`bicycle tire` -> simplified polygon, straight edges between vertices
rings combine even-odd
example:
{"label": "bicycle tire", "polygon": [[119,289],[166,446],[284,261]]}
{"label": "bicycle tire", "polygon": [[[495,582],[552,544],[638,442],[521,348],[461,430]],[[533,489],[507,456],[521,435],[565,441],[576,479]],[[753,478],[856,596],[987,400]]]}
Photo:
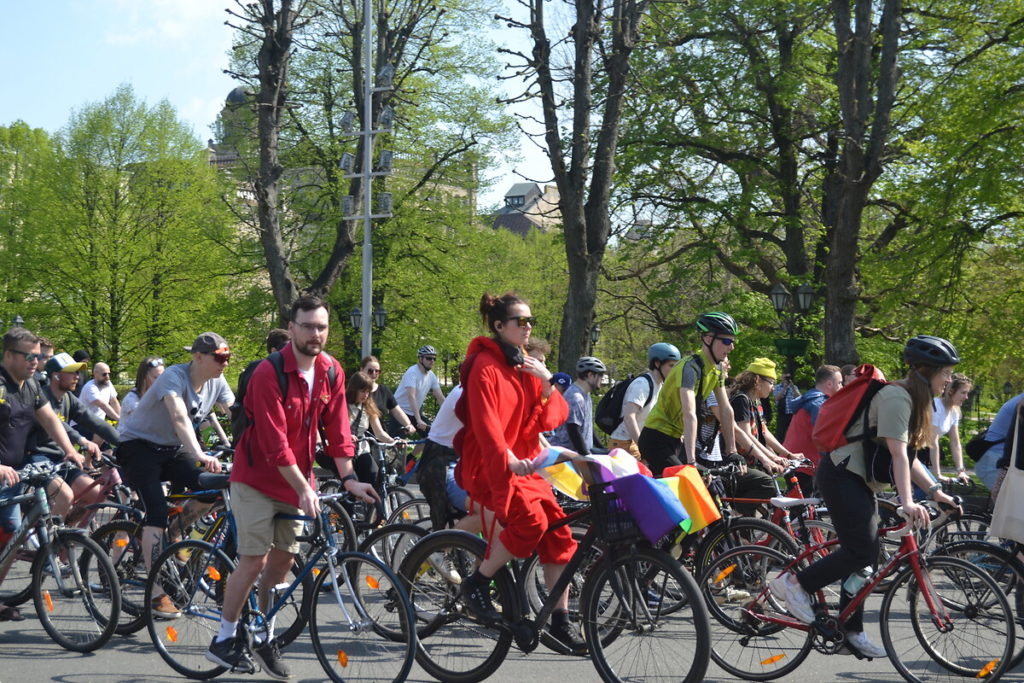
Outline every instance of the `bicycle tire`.
{"label": "bicycle tire", "polygon": [[357,537],[355,525],[347,510],[336,500],[323,501],[323,506],[328,509],[327,515],[339,552],[350,552],[355,550],[357,546]]}
{"label": "bicycle tire", "polygon": [[741,546],[716,557],[701,576],[699,583],[710,617],[712,645],[710,651],[711,658],[717,665],[730,674],[746,680],[765,681],[785,676],[801,665],[811,651],[812,637],[810,632],[761,621],[752,615],[760,614],[782,616],[786,614],[785,607],[767,591],[768,581],[792,565],[793,559],[774,549],[762,546]]}
{"label": "bicycle tire", "polygon": [[[324,671],[332,681],[341,682],[347,680],[404,681],[411,669],[415,656],[414,616],[412,607],[397,575],[387,565],[368,555],[360,553],[345,553],[334,559],[337,575],[341,580],[335,591],[330,570],[322,570],[315,583],[310,618],[310,634],[314,651]],[[356,638],[361,640],[356,647],[345,646]]]}
{"label": "bicycle tire", "polygon": [[386,525],[401,524],[413,524],[421,526],[429,532],[432,530],[430,513],[430,506],[426,499],[421,497],[417,497],[402,503],[394,509],[386,521]]}
{"label": "bicycle tire", "polygon": [[234,567],[233,563],[221,550],[206,542],[194,539],[188,539],[169,546],[159,556],[151,570],[146,584],[145,605],[150,606],[153,598],[166,593],[181,612],[180,618],[167,620],[154,617],[150,609],[145,610],[147,628],[154,646],[161,657],[172,669],[187,677],[200,680],[212,679],[224,672],[226,668],[208,661],[205,654],[220,625],[224,587],[228,576]]}
{"label": "bicycle tire", "polygon": [[703,681],[709,663],[710,631],[707,612],[698,587],[691,576],[667,553],[649,548],[638,548],[629,553],[595,564],[584,585],[581,599],[584,635],[587,641],[592,661],[603,681],[616,683],[626,680],[650,680],[667,676],[686,682]]}
{"label": "bicycle tire", "polygon": [[[313,593],[315,582],[315,569],[304,576],[302,581],[297,583],[288,600],[276,613],[276,625],[275,636],[280,647],[285,647],[293,642],[304,632],[308,623],[313,597]],[[291,569],[292,582],[295,582],[304,570],[304,562],[297,556],[293,562]]]}
{"label": "bicycle tire", "polygon": [[385,494],[381,496],[381,504],[368,506],[367,517],[367,527],[373,529],[385,525],[391,518],[395,510],[404,503],[417,497],[409,489],[398,486],[390,486]]}
{"label": "bicycle tire", "polygon": [[32,598],[32,569],[36,555],[36,550],[28,548],[24,542],[21,547],[14,550],[15,554],[7,573],[0,584],[0,603],[10,606],[20,606]]}
{"label": "bicycle tire", "polygon": [[[933,554],[957,557],[985,570],[998,584],[1014,611],[1017,629],[1024,624],[1024,564],[1012,553],[1004,548],[985,541],[959,541],[937,548]],[[1016,649],[1008,670],[1015,670],[1024,660],[1024,638],[1018,637]]]}
{"label": "bicycle tire", "polygon": [[[462,602],[459,586],[448,581],[428,562],[433,553],[447,554],[463,581],[472,574],[484,556],[486,544],[481,538],[462,531],[446,530],[432,533],[421,540],[406,557],[401,566],[400,575],[414,609],[417,627],[416,661],[431,677],[451,683],[474,683],[490,676],[500,667],[511,647],[513,636],[509,629],[482,624],[468,614]],[[513,579],[506,569],[501,569],[491,582],[491,601],[505,619],[513,623],[518,621],[518,607]]]}
{"label": "bicycle tire", "polygon": [[49,552],[44,548],[38,552],[32,568],[32,587],[33,599],[40,623],[53,640],[65,649],[76,652],[91,652],[103,646],[110,640],[118,623],[121,601],[120,589],[114,567],[102,548],[81,530],[55,529],[52,535]]}
{"label": "bicycle tire", "polygon": [[110,558],[117,574],[121,590],[121,609],[119,621],[115,631],[118,635],[128,635],[145,628],[145,591],[147,575],[141,543],[141,528],[139,524],[124,519],[105,524],[91,534],[91,538],[97,542]]}
{"label": "bicycle tire", "polygon": [[[1012,657],[1015,633],[1013,616],[1008,603],[995,581],[983,570],[959,558],[934,555],[923,559],[927,588],[919,585],[910,566],[898,575],[884,596],[879,613],[882,639],[893,665],[904,679],[913,683],[961,680],[967,676],[996,680],[1006,671]],[[936,596],[952,622],[952,627],[943,633],[935,624],[922,590]],[[968,655],[967,647],[977,648]]]}
{"label": "bicycle tire", "polygon": [[429,532],[422,527],[414,524],[391,524],[374,531],[359,544],[358,552],[367,554],[379,560],[394,571],[398,571],[402,562],[414,545]]}
{"label": "bicycle tire", "polygon": [[964,540],[974,540],[978,541],[997,540],[988,536],[988,529],[991,523],[991,515],[966,512],[955,517],[948,518],[941,524],[932,529],[926,538],[919,539],[919,546],[923,555],[930,554],[934,549],[953,542]]}
{"label": "bicycle tire", "polygon": [[712,559],[719,554],[743,545],[763,545],[779,549],[786,554],[796,557],[799,553],[797,542],[785,529],[769,521],[753,517],[740,517],[728,519],[713,525],[697,547],[694,560],[694,575],[701,576]]}

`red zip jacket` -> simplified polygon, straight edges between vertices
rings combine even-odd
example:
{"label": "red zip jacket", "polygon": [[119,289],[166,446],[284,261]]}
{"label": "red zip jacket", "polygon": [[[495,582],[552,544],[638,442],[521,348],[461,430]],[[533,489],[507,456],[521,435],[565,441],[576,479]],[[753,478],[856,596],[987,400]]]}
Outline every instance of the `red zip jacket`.
{"label": "red zip jacket", "polygon": [[[279,472],[278,467],[296,464],[315,489],[315,481],[312,473],[318,424],[322,424],[326,434],[328,455],[335,458],[353,457],[354,453],[345,394],[346,379],[343,370],[337,360],[324,353],[318,354],[314,363],[315,371],[311,401],[305,381],[298,370],[293,348],[290,342],[282,351],[284,371],[289,381],[287,395],[283,402],[274,366],[265,359],[255,370],[249,382],[244,400],[244,409],[249,422],[237,446],[230,481],[244,483],[272,498],[298,507],[298,495]],[[336,366],[336,377],[333,391],[328,376],[328,369],[332,363]]]}
{"label": "red zip jacket", "polygon": [[461,376],[464,392],[456,407],[456,415],[465,426],[455,435],[454,447],[460,458],[456,474],[460,485],[469,492],[473,500],[496,512],[502,519],[506,516],[512,491],[509,482],[513,475],[508,468],[506,450],[510,449],[520,459],[534,458],[540,450],[538,434],[555,428],[567,419],[568,406],[560,393],[554,389],[547,401],[542,401],[542,384],[539,378],[511,367],[498,343],[488,337],[477,337],[469,344]]}

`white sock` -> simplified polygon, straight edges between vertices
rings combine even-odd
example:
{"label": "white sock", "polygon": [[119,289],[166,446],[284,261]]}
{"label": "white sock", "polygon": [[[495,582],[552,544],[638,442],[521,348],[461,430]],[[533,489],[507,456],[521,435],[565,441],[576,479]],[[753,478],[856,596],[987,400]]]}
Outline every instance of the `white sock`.
{"label": "white sock", "polygon": [[254,640],[256,644],[261,645],[268,639],[265,634],[269,634],[269,640],[273,640],[274,636],[275,624],[277,615],[275,614],[269,621],[266,631],[262,630],[262,629],[254,635]]}
{"label": "white sock", "polygon": [[227,639],[235,636],[237,628],[238,621],[230,622],[227,621],[222,618],[219,631],[215,639],[217,642],[221,642]]}

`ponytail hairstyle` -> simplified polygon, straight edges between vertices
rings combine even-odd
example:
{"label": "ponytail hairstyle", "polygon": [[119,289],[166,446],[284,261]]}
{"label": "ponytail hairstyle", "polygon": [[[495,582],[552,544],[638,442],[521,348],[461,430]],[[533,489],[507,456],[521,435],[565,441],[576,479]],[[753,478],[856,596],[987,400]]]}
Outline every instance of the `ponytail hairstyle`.
{"label": "ponytail hairstyle", "polygon": [[357,371],[350,376],[346,388],[346,399],[350,405],[361,405],[365,413],[371,418],[380,416],[380,412],[372,398],[372,395],[368,393],[365,401],[360,402],[359,397],[360,392],[364,390],[368,392],[372,391],[372,381],[368,375],[361,371]]}
{"label": "ponytail hairstyle", "polygon": [[528,304],[528,302],[521,298],[517,293],[509,291],[499,297],[486,292],[482,296],[479,309],[485,326],[495,339],[499,336],[495,327],[497,322],[504,321],[508,316],[511,307],[518,304]]}
{"label": "ponytail hairstyle", "polygon": [[961,412],[960,407],[952,405],[953,396],[966,385],[970,389],[973,385],[972,380],[962,373],[954,373],[950,382],[943,392],[941,398],[946,408],[955,410],[958,416]]}
{"label": "ponytail hairstyle", "polygon": [[932,431],[933,407],[933,398],[931,380],[942,368],[928,365],[919,365],[911,367],[905,379],[905,386],[912,399],[912,407],[908,431],[908,447],[914,449],[922,449],[928,447]]}

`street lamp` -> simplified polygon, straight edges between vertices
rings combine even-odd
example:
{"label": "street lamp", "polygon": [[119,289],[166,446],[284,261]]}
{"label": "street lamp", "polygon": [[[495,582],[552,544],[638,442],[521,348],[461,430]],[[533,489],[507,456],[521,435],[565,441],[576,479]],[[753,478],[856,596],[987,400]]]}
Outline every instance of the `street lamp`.
{"label": "street lamp", "polygon": [[1008,380],[1003,384],[1002,390],[1004,397],[1004,403],[1008,401],[1012,397],[1014,389],[1012,382]]}
{"label": "street lamp", "polygon": [[[384,329],[387,321],[387,312],[382,305],[378,305],[367,319],[372,321],[373,325],[380,329]],[[354,307],[349,314],[349,319],[351,324],[354,329],[361,329],[363,324],[363,315],[360,307]]]}
{"label": "street lamp", "polygon": [[808,339],[795,337],[797,326],[797,318],[807,314],[812,309],[815,296],[815,291],[812,285],[802,284],[797,288],[795,298],[780,281],[769,289],[768,295],[774,309],[782,320],[784,330],[788,338],[774,340],[775,345],[780,354],[787,358],[787,373],[791,375],[796,371],[796,358],[803,355],[806,351],[809,343]]}
{"label": "street lamp", "polygon": [[24,321],[21,315],[16,315],[12,322],[12,328],[22,328],[24,325]]}
{"label": "street lamp", "polygon": [[442,353],[442,358],[444,366],[444,373],[446,385],[450,387],[453,383],[451,380],[449,373],[449,363],[454,363],[457,367],[460,356],[458,352],[452,352],[446,351]]}
{"label": "street lamp", "polygon": [[378,329],[384,329],[387,321],[387,313],[382,305],[378,304],[373,313],[374,321],[375,324]]}
{"label": "street lamp", "polygon": [[599,324],[594,324],[591,329],[589,334],[590,342],[591,342],[590,349],[590,354],[593,355],[593,349],[596,345],[600,338],[601,328]]}
{"label": "street lamp", "polygon": [[361,329],[362,323],[362,313],[360,308],[356,307],[351,310],[349,314],[350,323],[354,329]]}

